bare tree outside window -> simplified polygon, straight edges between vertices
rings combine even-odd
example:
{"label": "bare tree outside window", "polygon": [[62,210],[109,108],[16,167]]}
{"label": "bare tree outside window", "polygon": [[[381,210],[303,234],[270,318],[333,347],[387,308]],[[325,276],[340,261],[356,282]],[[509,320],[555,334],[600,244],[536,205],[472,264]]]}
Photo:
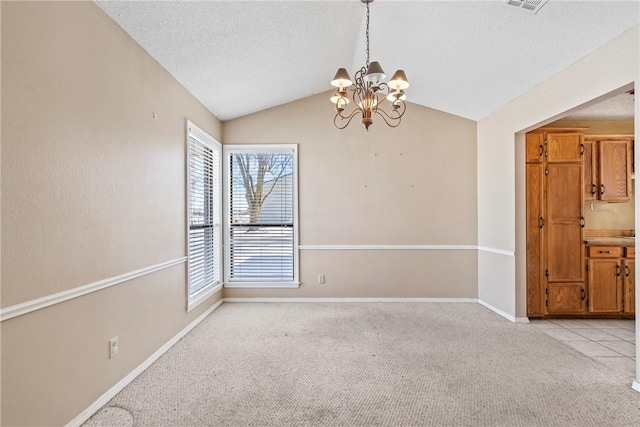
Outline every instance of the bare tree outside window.
{"label": "bare tree outside window", "polygon": [[273,191],[280,179],[292,171],[292,156],[278,153],[237,153],[232,155],[237,167],[232,169],[237,172],[233,178],[241,183],[244,189],[244,196],[247,203],[247,209],[249,216],[249,224],[260,224],[262,209],[265,201]]}

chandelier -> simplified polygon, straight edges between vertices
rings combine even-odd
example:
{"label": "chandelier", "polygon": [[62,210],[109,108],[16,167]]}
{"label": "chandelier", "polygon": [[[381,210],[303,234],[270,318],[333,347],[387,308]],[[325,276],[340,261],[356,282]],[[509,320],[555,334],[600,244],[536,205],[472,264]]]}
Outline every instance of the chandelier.
{"label": "chandelier", "polygon": [[[336,112],[334,119],[334,124],[337,129],[345,129],[356,115],[361,115],[361,122],[367,131],[369,127],[373,122],[373,116],[377,114],[391,127],[397,127],[400,123],[406,109],[405,101],[406,97],[404,90],[409,86],[404,70],[397,70],[387,84],[382,81],[386,76],[379,62],[375,61],[370,63],[369,54],[369,23],[370,17],[369,4],[375,0],[361,0],[366,6],[366,65],[355,73],[355,83],[351,80],[345,68],[338,69],[330,84],[338,89],[330,99],[335,106]],[[350,101],[347,91],[353,101],[353,108],[349,113],[345,110]],[[389,101],[389,105],[383,104],[385,100]],[[388,112],[383,108],[388,106]]]}

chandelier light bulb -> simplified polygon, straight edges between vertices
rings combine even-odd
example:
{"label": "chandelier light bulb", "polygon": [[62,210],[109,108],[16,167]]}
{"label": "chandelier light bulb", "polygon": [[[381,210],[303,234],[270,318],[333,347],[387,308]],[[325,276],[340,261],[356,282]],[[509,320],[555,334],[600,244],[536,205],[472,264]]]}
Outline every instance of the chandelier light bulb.
{"label": "chandelier light bulb", "polygon": [[409,87],[409,83],[404,70],[397,70],[394,74],[389,82],[389,86],[393,89],[397,90],[401,90],[403,91]]}
{"label": "chandelier light bulb", "polygon": [[378,86],[378,83],[383,81],[386,76],[379,62],[375,61],[370,64],[364,77],[364,80],[373,84],[373,86]]}
{"label": "chandelier light bulb", "polygon": [[332,86],[340,88],[340,89],[349,87],[353,84],[348,73],[345,68],[339,68],[336,73],[331,83]]}

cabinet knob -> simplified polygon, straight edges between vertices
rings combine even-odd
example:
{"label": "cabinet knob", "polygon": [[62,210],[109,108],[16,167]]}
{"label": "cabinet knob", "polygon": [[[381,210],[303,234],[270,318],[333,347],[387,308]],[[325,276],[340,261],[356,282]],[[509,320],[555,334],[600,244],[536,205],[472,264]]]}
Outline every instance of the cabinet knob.
{"label": "cabinet knob", "polygon": [[630,269],[628,265],[625,265],[625,273],[626,271],[625,277],[629,277],[630,275]]}
{"label": "cabinet knob", "polygon": [[620,277],[619,276],[621,275],[621,269],[620,265],[616,265],[616,276]]}
{"label": "cabinet knob", "polygon": [[600,187],[600,195],[604,195],[606,190],[606,188],[604,184],[601,184]]}
{"label": "cabinet knob", "polygon": [[599,253],[604,254],[611,254],[612,252],[611,250],[603,251],[604,250],[599,250]]}
{"label": "cabinet knob", "polygon": [[591,184],[591,194],[594,195],[597,193],[597,185],[593,184]]}

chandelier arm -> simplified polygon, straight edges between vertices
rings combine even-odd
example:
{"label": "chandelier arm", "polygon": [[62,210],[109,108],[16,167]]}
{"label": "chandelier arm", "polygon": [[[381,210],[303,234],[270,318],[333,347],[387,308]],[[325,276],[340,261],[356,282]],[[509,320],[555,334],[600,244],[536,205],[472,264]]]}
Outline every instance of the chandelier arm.
{"label": "chandelier arm", "polygon": [[[334,116],[334,126],[339,129],[341,130],[346,128],[355,116],[360,110],[358,109],[354,109],[349,116],[343,116],[339,113]],[[336,120],[340,117],[342,121],[346,120],[346,123],[342,126],[337,123],[340,123]]]}
{"label": "chandelier arm", "polygon": [[400,108],[393,110],[391,110],[391,113],[387,113],[387,112],[381,109],[380,110],[392,120],[399,119],[403,116],[406,111],[406,106],[405,102],[401,100],[397,100],[397,105],[400,105]]}
{"label": "chandelier arm", "polygon": [[[387,115],[383,110],[378,110],[380,111],[376,111],[376,114],[380,115],[388,126],[394,128],[399,126],[400,124],[400,119],[398,118],[392,118]],[[392,121],[390,123],[389,119],[390,120]]]}
{"label": "chandelier arm", "polygon": [[355,86],[356,86],[353,91],[352,98],[354,102],[355,108],[359,108],[358,106],[364,105],[363,104],[364,99],[363,95],[364,91],[361,86],[360,86],[356,84]]}
{"label": "chandelier arm", "polygon": [[[401,122],[402,115],[404,114],[404,110],[400,115],[393,117],[390,115],[385,111],[381,109],[380,109],[375,112],[381,117],[382,117],[386,124],[391,127],[398,127]],[[394,123],[396,124],[391,124]]]}
{"label": "chandelier arm", "polygon": [[353,107],[355,108],[348,114],[343,114],[344,110],[344,109],[341,111],[336,108],[336,116],[340,116],[343,119],[349,119],[357,112],[361,110],[357,107]]}

